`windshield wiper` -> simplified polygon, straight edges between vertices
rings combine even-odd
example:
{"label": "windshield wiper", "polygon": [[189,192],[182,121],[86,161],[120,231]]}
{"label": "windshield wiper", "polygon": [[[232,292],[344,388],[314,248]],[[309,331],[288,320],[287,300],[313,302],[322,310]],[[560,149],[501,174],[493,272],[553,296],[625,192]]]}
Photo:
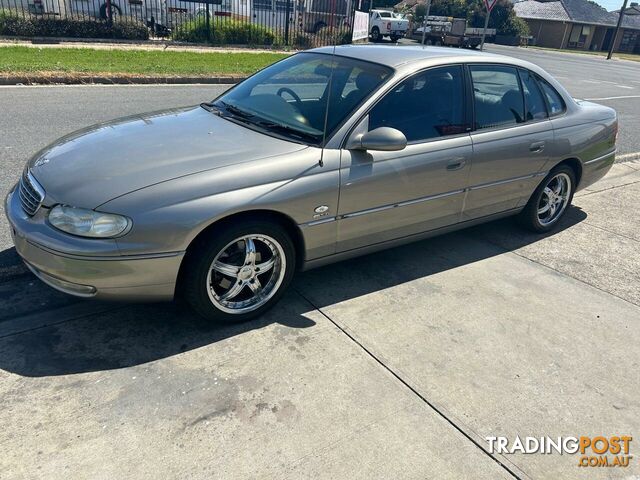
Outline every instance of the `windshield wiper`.
{"label": "windshield wiper", "polygon": [[212,103],[208,102],[204,102],[200,104],[201,107],[210,112],[219,115],[221,114],[221,110],[215,105]]}
{"label": "windshield wiper", "polygon": [[222,105],[227,113],[228,112],[239,120],[273,131],[277,131],[302,140],[311,141],[316,144],[319,140],[319,136],[307,132],[301,131],[288,125],[260,118],[255,115],[227,102],[219,101],[218,103]]}
{"label": "windshield wiper", "polygon": [[254,117],[254,115],[244,110],[243,110],[236,106],[227,102],[222,101],[218,102],[223,105],[226,111],[227,111],[234,115],[244,118],[249,118]]}
{"label": "windshield wiper", "polygon": [[302,139],[310,140],[314,142],[319,142],[319,135],[317,135],[299,130],[288,125],[267,120],[260,120],[253,122],[257,125],[268,129],[274,131],[279,131],[290,135]]}

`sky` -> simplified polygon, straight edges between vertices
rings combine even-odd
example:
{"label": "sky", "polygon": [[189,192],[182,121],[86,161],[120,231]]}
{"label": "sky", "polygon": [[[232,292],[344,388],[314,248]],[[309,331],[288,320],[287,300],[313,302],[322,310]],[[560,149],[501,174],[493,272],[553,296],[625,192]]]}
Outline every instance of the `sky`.
{"label": "sky", "polygon": [[[604,7],[607,11],[618,10],[622,7],[623,0],[595,0],[596,2],[597,3]],[[628,5],[633,1],[640,1],[638,0],[628,0]]]}

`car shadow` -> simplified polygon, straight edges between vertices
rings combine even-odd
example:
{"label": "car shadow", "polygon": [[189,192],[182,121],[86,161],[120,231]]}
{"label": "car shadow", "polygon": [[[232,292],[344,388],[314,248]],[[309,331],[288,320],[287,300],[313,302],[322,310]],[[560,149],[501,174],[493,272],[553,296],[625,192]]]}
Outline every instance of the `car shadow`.
{"label": "car shadow", "polygon": [[[577,207],[571,207],[557,229],[545,235],[528,233],[517,227],[512,219],[501,220],[339,263],[297,275],[289,291],[278,305],[256,320],[238,325],[214,325],[199,317],[179,302],[140,305],[114,304],[107,306],[88,300],[82,300],[59,293],[43,284],[22,268],[14,248],[0,252],[0,369],[23,376],[34,377],[62,375],[124,368],[168,357],[276,324],[289,329],[305,329],[317,325],[310,314],[316,309],[355,298],[512,251],[561,232],[584,220],[587,215]],[[426,295],[430,293],[428,281],[423,288]]]}

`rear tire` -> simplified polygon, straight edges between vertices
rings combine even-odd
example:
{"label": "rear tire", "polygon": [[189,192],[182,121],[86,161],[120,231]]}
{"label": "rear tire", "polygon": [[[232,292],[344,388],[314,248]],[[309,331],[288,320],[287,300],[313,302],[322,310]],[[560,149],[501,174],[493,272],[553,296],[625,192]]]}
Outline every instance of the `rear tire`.
{"label": "rear tire", "polygon": [[265,313],[280,299],[294,275],[296,258],[294,245],[285,229],[276,223],[251,219],[227,225],[209,232],[201,238],[189,249],[181,275],[180,289],[184,298],[198,314],[211,321],[221,323],[238,323],[246,321]]}
{"label": "rear tire", "polygon": [[576,184],[576,176],[574,170],[566,165],[560,165],[552,170],[539,185],[530,198],[525,208],[518,216],[518,221],[524,228],[537,233],[544,233],[553,229],[564,215],[572,200]]}
{"label": "rear tire", "polygon": [[394,43],[398,42],[398,41],[401,37],[395,35],[391,35],[393,36],[390,36],[391,41]]}

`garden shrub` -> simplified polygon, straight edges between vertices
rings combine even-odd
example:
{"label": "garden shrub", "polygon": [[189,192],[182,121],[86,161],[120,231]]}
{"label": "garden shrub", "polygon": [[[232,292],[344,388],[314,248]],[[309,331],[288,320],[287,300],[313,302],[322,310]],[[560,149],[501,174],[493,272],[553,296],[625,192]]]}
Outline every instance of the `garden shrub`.
{"label": "garden shrub", "polygon": [[0,35],[9,36],[34,37],[96,38],[113,39],[145,40],[149,38],[148,28],[144,25],[131,19],[122,18],[111,25],[102,20],[87,20],[39,17],[33,16],[22,17],[5,10],[0,12]]}
{"label": "garden shrub", "polygon": [[[282,39],[277,33],[270,29],[260,25],[234,20],[212,20],[210,25],[211,29],[210,38],[212,43],[222,45],[248,45],[265,46],[282,45]],[[198,18],[188,21],[178,26],[174,31],[172,36],[174,40],[198,43],[207,42],[207,31],[205,19],[199,16]]]}

